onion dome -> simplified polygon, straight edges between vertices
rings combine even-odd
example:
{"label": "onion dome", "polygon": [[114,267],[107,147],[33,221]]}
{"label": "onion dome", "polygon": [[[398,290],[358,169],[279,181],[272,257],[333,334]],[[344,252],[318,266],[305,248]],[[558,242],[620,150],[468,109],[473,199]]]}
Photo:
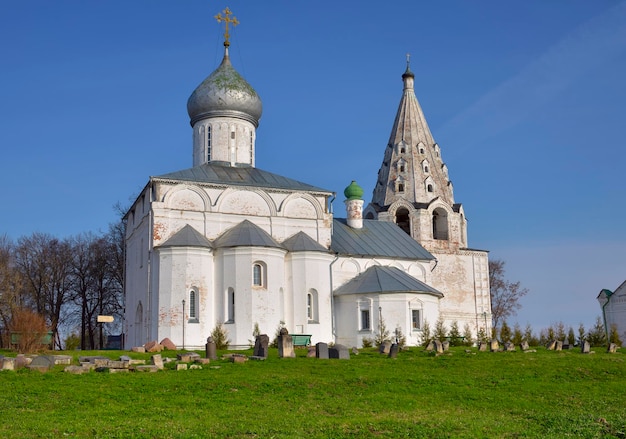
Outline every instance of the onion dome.
{"label": "onion dome", "polygon": [[349,200],[358,200],[362,199],[362,198],[364,191],[354,180],[350,183],[350,185],[345,188],[344,193],[345,197]]}
{"label": "onion dome", "polygon": [[233,67],[230,61],[227,47],[226,46],[223,60],[219,67],[198,86],[188,99],[187,107],[192,127],[199,120],[215,117],[233,117],[247,120],[257,127],[262,113],[262,103],[257,93],[252,87]]}

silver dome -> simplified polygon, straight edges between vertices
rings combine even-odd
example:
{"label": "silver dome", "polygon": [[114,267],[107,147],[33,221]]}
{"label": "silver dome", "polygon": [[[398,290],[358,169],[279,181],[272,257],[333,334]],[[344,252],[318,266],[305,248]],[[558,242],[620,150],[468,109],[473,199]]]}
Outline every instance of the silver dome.
{"label": "silver dome", "polygon": [[206,118],[223,116],[240,118],[249,121],[257,128],[262,112],[262,103],[257,93],[245,79],[232,67],[227,50],[220,66],[197,87],[188,99],[187,106],[190,122],[192,126],[198,121]]}

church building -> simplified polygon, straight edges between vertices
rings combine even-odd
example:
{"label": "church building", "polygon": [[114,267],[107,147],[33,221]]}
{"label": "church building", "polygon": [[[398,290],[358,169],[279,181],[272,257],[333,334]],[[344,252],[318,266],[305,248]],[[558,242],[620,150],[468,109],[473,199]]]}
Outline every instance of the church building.
{"label": "church building", "polygon": [[[481,329],[490,334],[491,323],[487,251],[468,249],[467,222],[462,205],[454,202],[452,184],[438,144],[434,141],[414,92],[414,76],[407,61],[400,103],[384,155],[371,202],[364,208],[363,191],[355,181],[345,183],[345,218],[335,218],[331,208],[334,192],[256,168],[255,158],[256,131],[263,111],[260,96],[231,65],[227,26],[222,63],[193,91],[186,104],[193,132],[191,168],[151,177],[127,214],[125,347],[138,346],[152,340],[171,339],[175,344],[189,348],[202,348],[213,329],[222,323],[232,347],[249,347],[255,328],[271,336],[283,325],[290,333],[311,335],[312,343],[331,342],[358,347],[375,338],[382,322],[392,335],[401,331],[408,345],[419,345],[426,322],[432,330],[439,319],[448,329],[454,323],[476,335]],[[235,24],[228,10],[217,20]]]}

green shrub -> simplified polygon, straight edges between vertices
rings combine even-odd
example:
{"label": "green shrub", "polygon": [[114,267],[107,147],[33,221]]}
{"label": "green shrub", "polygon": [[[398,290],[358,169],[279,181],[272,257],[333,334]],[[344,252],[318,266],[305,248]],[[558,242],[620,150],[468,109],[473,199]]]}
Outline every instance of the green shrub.
{"label": "green shrub", "polygon": [[65,350],[75,350],[79,348],[80,344],[80,339],[79,335],[75,333],[71,333],[65,338],[64,342]]}
{"label": "green shrub", "polygon": [[612,324],[610,328],[609,341],[610,343],[614,343],[618,346],[622,346],[622,342],[619,336],[619,334],[618,329],[616,324]]}
{"label": "green shrub", "polygon": [[212,330],[211,335],[216,346],[216,349],[221,350],[227,349],[231,341],[228,339],[228,335],[227,331],[224,327],[222,322],[218,322],[215,328]]}
{"label": "green shrub", "polygon": [[421,345],[423,346],[427,346],[428,344],[432,339],[432,338],[429,321],[425,320],[424,319],[422,328]]}
{"label": "green shrub", "polygon": [[442,319],[440,317],[435,324],[435,329],[433,337],[436,340],[444,341],[447,335],[447,333],[445,325]]}

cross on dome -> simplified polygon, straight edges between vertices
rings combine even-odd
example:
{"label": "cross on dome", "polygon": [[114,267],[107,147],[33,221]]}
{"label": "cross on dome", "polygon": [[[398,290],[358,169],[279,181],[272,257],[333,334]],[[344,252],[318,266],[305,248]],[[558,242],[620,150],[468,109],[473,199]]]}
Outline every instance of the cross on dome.
{"label": "cross on dome", "polygon": [[236,17],[229,17],[233,14],[227,6],[222,12],[225,14],[222,17],[222,13],[218,13],[214,18],[216,19],[218,23],[225,22],[225,28],[224,39],[225,37],[224,46],[228,48],[230,44],[229,41],[230,34],[229,33],[229,24],[233,24],[233,27],[239,24],[239,22]]}

